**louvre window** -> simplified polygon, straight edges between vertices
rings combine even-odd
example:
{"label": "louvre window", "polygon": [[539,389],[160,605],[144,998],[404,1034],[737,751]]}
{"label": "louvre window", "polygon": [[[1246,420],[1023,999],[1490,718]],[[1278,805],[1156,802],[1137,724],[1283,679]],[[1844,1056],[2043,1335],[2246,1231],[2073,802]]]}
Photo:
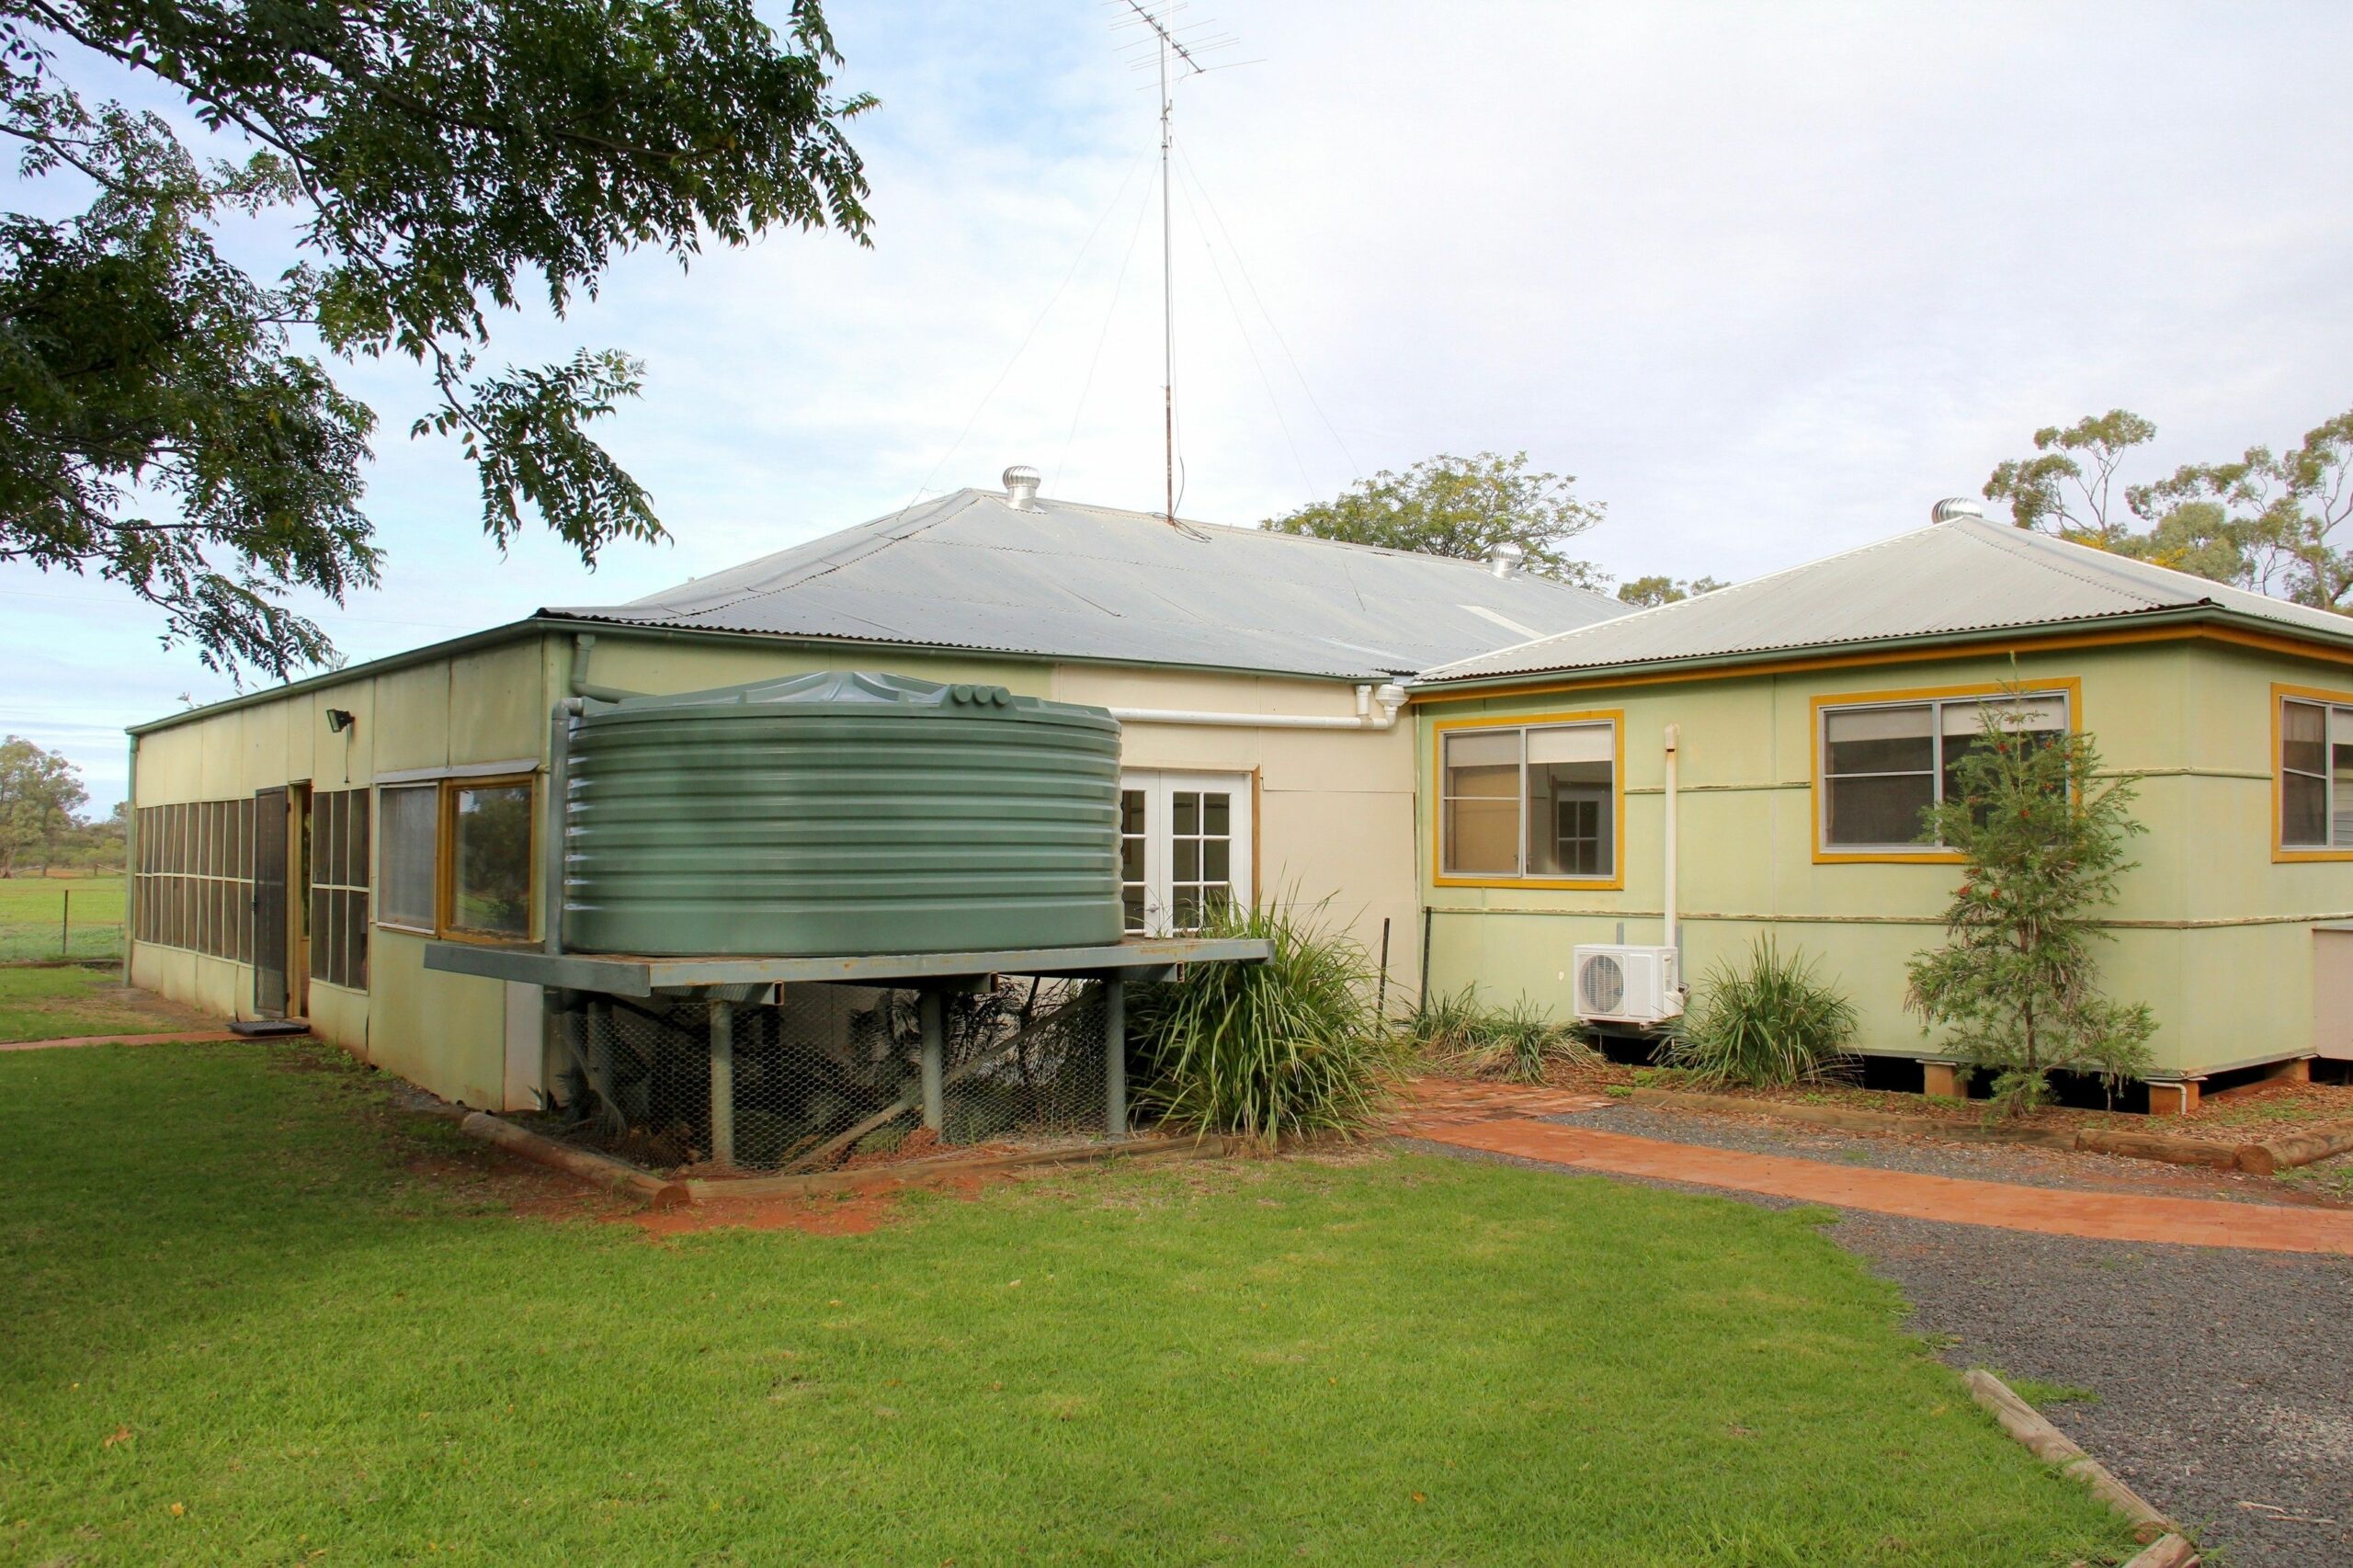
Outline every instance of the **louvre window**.
{"label": "louvre window", "polygon": [[139,808],[136,827],[138,836],[135,938],[142,943],[183,949],[234,961],[252,961],[253,846],[256,802],[249,797]]}
{"label": "louvre window", "polygon": [[1940,846],[1923,840],[1925,812],[1959,792],[1958,765],[1982,740],[1984,717],[1990,706],[2015,710],[2028,733],[2053,736],[2068,728],[2067,698],[2060,692],[1994,699],[1977,696],[1913,702],[1824,708],[1821,718],[1822,839],[1824,847],[1839,850],[1934,853]]}
{"label": "louvre window", "polygon": [[312,978],[348,989],[364,991],[368,985],[369,792],[364,789],[315,793],[312,801],[310,969]]}
{"label": "louvre window", "polygon": [[1439,807],[1442,869],[1448,876],[1602,880],[1614,877],[1618,815],[1618,725],[1607,721],[1457,731],[1443,735]]}

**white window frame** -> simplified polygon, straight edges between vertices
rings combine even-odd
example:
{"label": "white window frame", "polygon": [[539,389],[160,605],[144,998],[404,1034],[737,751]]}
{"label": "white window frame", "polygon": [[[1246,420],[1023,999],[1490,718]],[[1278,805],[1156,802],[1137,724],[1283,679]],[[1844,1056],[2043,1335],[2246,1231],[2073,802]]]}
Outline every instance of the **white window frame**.
{"label": "white window frame", "polygon": [[1955,852],[1940,842],[1888,844],[1836,843],[1830,838],[1830,810],[1833,778],[1913,777],[1913,769],[1902,774],[1831,774],[1827,734],[1832,716],[1866,711],[1927,709],[1929,716],[1931,807],[1943,802],[1947,769],[1945,709],[1955,707],[1981,708],[2012,702],[2056,702],[2061,712],[2057,734],[2072,733],[2075,721],[2073,692],[2062,686],[2047,689],[1995,690],[1981,693],[1822,704],[1815,709],[1813,742],[1817,787],[1814,811],[1816,852],[1828,857],[1866,856],[1900,856],[1949,857]]}
{"label": "white window frame", "polygon": [[[1255,780],[1252,774],[1171,769],[1133,769],[1121,772],[1120,791],[1140,791],[1144,797],[1143,866],[1144,936],[1173,936],[1174,842],[1174,797],[1180,792],[1224,792],[1230,796],[1228,845],[1230,882],[1235,904],[1246,907],[1256,899],[1253,881],[1256,839]],[[1126,882],[1123,874],[1123,926]]]}

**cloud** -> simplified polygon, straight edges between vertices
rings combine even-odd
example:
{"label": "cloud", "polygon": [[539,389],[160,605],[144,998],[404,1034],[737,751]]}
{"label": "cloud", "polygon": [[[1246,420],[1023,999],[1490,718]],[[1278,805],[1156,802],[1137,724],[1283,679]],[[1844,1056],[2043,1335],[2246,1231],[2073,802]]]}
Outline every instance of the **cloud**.
{"label": "cloud", "polygon": [[[2290,439],[2353,398],[2353,240],[2337,199],[2353,172],[2353,106],[2320,62],[2353,48],[2353,12],[2341,7],[1451,5],[1201,4],[1255,62],[1177,85],[1177,377],[1188,513],[1244,522],[1440,450],[1522,449],[1610,507],[1588,548],[1613,572],[1746,576],[1915,525],[1938,495],[1970,493],[2039,426],[2123,403],[2158,422],[2165,465]],[[647,359],[647,395],[608,429],[677,535],[672,547],[615,549],[594,574],[536,538],[501,562],[480,538],[473,482],[450,446],[401,436],[420,392],[398,366],[354,372],[387,415],[371,497],[392,555],[384,587],[333,623],[361,657],[553,604],[615,601],[790,543],[1029,460],[1068,495],[1153,508],[1162,493],[1159,247],[1153,92],[1121,65],[1108,9],[1040,4],[836,6],[847,85],[883,99],[855,131],[874,180],[874,246],[791,232],[679,268],[662,256],[631,257],[573,321],[514,320],[495,351],[524,361],[612,344]],[[0,569],[0,655],[56,696],[0,698],[0,726],[63,737],[170,711],[176,692],[222,693],[185,652],[158,656],[150,619],[97,585]],[[120,774],[119,746],[91,744],[92,784]],[[31,612],[27,592],[74,596],[64,620]]]}

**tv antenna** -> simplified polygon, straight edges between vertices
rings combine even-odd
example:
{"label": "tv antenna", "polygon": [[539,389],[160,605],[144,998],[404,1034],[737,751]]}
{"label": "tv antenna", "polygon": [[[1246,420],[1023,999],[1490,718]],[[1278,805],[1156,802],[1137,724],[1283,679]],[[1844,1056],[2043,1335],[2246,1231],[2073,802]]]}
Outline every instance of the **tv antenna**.
{"label": "tv antenna", "polygon": [[1238,40],[1231,34],[1211,31],[1213,22],[1178,23],[1176,17],[1188,8],[1182,0],[1162,0],[1158,16],[1141,0],[1113,0],[1123,10],[1113,28],[1146,29],[1129,45],[1131,69],[1156,69],[1160,123],[1160,176],[1163,201],[1165,518],[1173,526],[1177,522],[1174,415],[1173,241],[1171,217],[1170,163],[1173,102],[1170,90],[1172,66],[1178,80],[1226,66],[1204,64],[1204,57],[1233,47]]}

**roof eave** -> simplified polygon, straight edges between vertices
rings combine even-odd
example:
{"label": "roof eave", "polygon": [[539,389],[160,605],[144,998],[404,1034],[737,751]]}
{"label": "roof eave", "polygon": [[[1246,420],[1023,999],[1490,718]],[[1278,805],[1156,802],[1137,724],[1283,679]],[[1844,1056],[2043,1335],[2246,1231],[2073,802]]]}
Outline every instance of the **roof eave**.
{"label": "roof eave", "polygon": [[568,622],[541,613],[477,631],[283,684],[244,693],[157,720],[126,727],[126,733],[137,737],[265,703],[443,658],[458,656],[526,637]]}
{"label": "roof eave", "polygon": [[1416,677],[1404,683],[1411,693],[1425,697],[1473,695],[1506,687],[1593,685],[1667,673],[1722,671],[1733,675],[1746,667],[1826,657],[1980,645],[1992,642],[2041,640],[2127,624],[2135,629],[2205,624],[2221,625],[2320,646],[2353,649],[2353,619],[2343,635],[2290,624],[2210,603],[2087,619],[2081,619],[1866,641],[1839,641],[1689,658],[1657,659],[1610,665],[1529,670],[1469,677],[1442,678]]}

